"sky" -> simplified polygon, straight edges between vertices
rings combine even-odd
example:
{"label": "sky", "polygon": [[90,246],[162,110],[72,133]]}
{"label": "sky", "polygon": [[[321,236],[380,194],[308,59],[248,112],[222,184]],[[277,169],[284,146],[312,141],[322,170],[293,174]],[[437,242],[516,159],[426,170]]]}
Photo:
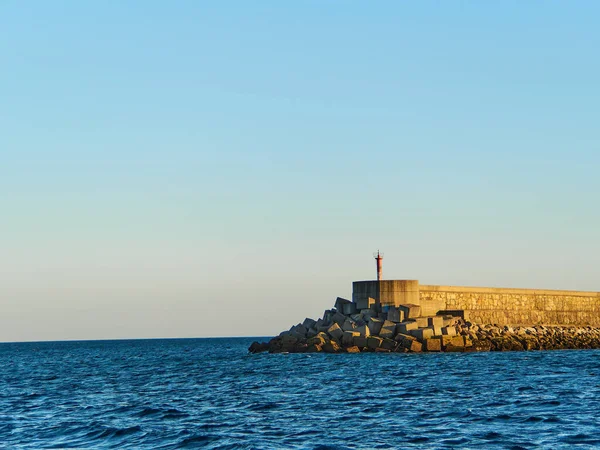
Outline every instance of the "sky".
{"label": "sky", "polygon": [[374,251],[384,251],[383,276],[389,279],[418,279],[420,283],[600,291],[600,176],[600,73],[599,2],[359,1],[308,0],[302,1],[83,1],[1,0],[0,15],[0,341],[273,335],[308,317],[319,317],[338,297],[351,297],[352,281],[376,278]]}

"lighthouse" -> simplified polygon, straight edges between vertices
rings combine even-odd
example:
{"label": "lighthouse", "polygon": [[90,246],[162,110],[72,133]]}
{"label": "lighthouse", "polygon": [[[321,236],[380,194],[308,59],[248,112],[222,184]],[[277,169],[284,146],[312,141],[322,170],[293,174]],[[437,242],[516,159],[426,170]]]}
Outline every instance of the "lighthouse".
{"label": "lighthouse", "polygon": [[378,251],[374,256],[376,260],[377,270],[377,280],[380,281],[382,280],[382,264],[383,254],[379,252],[379,249]]}

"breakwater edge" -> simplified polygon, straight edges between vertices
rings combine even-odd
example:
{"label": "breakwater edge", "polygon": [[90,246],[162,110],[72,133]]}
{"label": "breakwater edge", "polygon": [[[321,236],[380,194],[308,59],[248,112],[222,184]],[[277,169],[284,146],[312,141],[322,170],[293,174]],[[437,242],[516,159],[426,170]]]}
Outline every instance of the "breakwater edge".
{"label": "breakwater edge", "polygon": [[390,353],[518,351],[572,349],[600,349],[600,327],[575,325],[548,325],[514,326],[491,323],[476,323],[466,320],[462,311],[440,311],[433,315],[424,315],[420,304],[383,305],[374,298],[361,299],[356,303],[338,296],[332,309],[326,310],[322,317],[316,320],[308,318],[266,342],[253,342],[248,349],[251,353],[267,352],[272,353],[356,353],[367,352]]}

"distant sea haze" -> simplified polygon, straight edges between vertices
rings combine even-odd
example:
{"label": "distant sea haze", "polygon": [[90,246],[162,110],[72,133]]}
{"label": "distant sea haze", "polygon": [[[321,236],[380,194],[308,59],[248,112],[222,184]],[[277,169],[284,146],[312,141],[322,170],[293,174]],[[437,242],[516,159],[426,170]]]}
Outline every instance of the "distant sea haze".
{"label": "distant sea haze", "polygon": [[0,378],[2,385],[0,425],[0,448],[120,448],[143,449],[207,448],[222,449],[253,448],[342,449],[377,448],[563,448],[600,446],[597,412],[600,408],[600,350],[451,354],[248,354],[247,347],[255,338],[224,338],[220,339],[189,339],[16,343],[0,345]]}

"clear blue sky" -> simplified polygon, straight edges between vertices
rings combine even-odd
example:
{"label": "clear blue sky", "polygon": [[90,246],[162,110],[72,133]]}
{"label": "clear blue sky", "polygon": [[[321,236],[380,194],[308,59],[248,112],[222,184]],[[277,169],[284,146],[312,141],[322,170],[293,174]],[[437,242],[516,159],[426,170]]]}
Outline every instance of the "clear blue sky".
{"label": "clear blue sky", "polygon": [[1,1],[0,5],[0,341],[24,340],[273,334],[332,305],[336,295],[350,296],[352,281],[376,276],[372,251],[383,250],[385,278],[417,278],[423,283],[600,290],[600,177],[600,57],[600,2],[549,2],[245,1]]}

